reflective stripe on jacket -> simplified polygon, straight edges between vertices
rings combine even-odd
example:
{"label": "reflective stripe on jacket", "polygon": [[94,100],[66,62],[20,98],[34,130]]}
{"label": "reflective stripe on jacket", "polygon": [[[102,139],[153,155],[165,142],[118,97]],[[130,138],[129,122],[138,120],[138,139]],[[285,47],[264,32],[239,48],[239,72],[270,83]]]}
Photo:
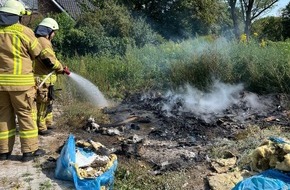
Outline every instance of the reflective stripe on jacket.
{"label": "reflective stripe on jacket", "polygon": [[46,79],[45,82],[46,86],[54,85],[56,83],[57,79],[57,75],[54,73],[52,74],[47,78],[47,75],[34,75],[36,84],[38,86],[41,84],[44,79]]}
{"label": "reflective stripe on jacket", "polygon": [[[34,61],[34,66],[33,64],[35,77],[37,77],[42,81],[47,75],[53,71],[56,73],[63,70],[63,66],[62,65],[56,57],[55,53],[52,46],[51,41],[44,37],[39,37],[38,40],[41,45],[43,49],[42,49],[40,57]],[[52,85],[56,82],[56,78],[57,78],[55,74],[54,74],[45,81],[46,84],[50,84]],[[49,64],[41,60],[46,60],[44,59],[49,60]]]}
{"label": "reflective stripe on jacket", "polygon": [[19,23],[8,26],[0,26],[0,91],[7,90],[17,91],[26,90],[35,85],[33,74],[32,61],[38,56],[39,56],[42,48],[37,39],[34,35],[33,31],[29,28]]}

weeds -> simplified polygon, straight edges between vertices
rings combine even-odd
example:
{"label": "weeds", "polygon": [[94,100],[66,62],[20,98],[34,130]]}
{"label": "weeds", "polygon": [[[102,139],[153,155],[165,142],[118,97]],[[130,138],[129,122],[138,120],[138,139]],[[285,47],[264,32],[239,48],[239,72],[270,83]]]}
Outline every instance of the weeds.
{"label": "weeds", "polygon": [[289,86],[290,78],[289,42],[279,42],[273,43],[263,48],[257,43],[241,44],[234,41],[228,41],[224,39],[219,39],[209,42],[200,37],[198,38],[176,43],[170,42],[164,43],[160,45],[147,45],[142,48],[129,48],[124,56],[115,56],[109,55],[95,56],[91,55],[68,58],[66,62],[68,63],[71,70],[85,77],[96,85],[103,92],[110,98],[122,98],[126,92],[139,92],[147,89],[156,88],[162,89],[183,86],[186,82],[200,89],[204,89],[211,84],[213,78],[219,79],[221,82],[232,83],[244,83],[247,89],[257,93],[280,92],[290,92]]}
{"label": "weeds", "polygon": [[27,172],[23,174],[22,177],[27,177],[33,175],[31,173]]}
{"label": "weeds", "polygon": [[42,190],[49,190],[53,188],[53,185],[52,185],[50,180],[46,180],[45,182],[41,183],[40,182],[40,186],[39,189]]}
{"label": "weeds", "polygon": [[238,161],[237,166],[241,168],[247,167],[250,161],[250,153],[264,141],[270,137],[280,137],[288,139],[290,139],[290,137],[289,133],[285,133],[285,131],[279,126],[272,126],[266,129],[260,130],[261,129],[257,126],[251,126],[246,129],[246,130],[239,133],[237,135],[238,138],[234,140],[222,139],[216,139],[216,143],[210,148],[210,156],[213,158],[221,158],[222,154],[226,151],[230,151],[231,152],[239,158]]}
{"label": "weeds", "polygon": [[163,175],[155,175],[150,172],[150,165],[144,163],[133,159],[131,159],[127,162],[120,162],[119,166],[115,175],[115,182],[114,189],[123,190],[141,190],[145,189],[150,190],[174,190],[179,189],[186,184],[190,180],[188,177],[190,172],[187,171],[171,172],[164,173]]}
{"label": "weeds", "polygon": [[0,179],[1,185],[0,183],[1,186],[5,186],[10,183],[8,178],[7,177],[3,177]]}
{"label": "weeds", "polygon": [[25,178],[24,181],[28,183],[32,181],[34,179],[31,177],[27,177],[29,178]]}

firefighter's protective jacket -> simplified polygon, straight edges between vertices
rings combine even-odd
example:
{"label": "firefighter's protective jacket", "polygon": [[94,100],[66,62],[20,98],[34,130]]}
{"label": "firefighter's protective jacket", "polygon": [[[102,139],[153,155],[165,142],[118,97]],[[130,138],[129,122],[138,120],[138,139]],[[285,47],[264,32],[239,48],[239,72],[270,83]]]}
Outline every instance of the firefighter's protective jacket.
{"label": "firefighter's protective jacket", "polygon": [[[55,53],[52,47],[51,41],[44,37],[39,37],[38,40],[42,47],[41,55],[35,60],[34,65],[34,73],[36,78],[40,79],[40,81],[41,81],[46,78],[47,75],[53,71],[55,71],[56,74],[60,73],[63,71],[63,67],[62,65],[56,57]],[[46,85],[47,84],[53,85],[56,81],[56,75],[54,74],[45,81]]]}
{"label": "firefighter's protective jacket", "polygon": [[34,32],[29,28],[19,23],[14,24],[9,26],[0,26],[0,91],[21,91],[26,90],[36,85],[35,84],[33,73],[33,69],[32,60],[39,56],[42,48],[34,34]]}

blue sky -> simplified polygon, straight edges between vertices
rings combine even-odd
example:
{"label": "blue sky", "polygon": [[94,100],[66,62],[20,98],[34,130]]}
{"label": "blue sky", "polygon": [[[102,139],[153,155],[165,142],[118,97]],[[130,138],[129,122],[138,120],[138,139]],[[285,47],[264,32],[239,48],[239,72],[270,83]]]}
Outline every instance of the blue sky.
{"label": "blue sky", "polygon": [[280,16],[281,14],[281,9],[285,8],[286,6],[290,1],[290,0],[280,0],[275,4],[276,6],[272,9],[271,10],[271,11],[264,15],[267,16]]}

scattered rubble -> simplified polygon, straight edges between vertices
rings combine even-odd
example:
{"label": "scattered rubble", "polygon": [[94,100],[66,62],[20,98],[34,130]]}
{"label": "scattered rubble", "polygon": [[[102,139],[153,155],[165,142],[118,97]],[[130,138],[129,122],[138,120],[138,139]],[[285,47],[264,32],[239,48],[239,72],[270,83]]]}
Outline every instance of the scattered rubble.
{"label": "scattered rubble", "polygon": [[272,94],[261,96],[248,92],[243,92],[234,95],[235,101],[226,108],[218,112],[214,112],[205,109],[203,113],[194,113],[194,107],[190,110],[185,106],[186,102],[181,98],[173,98],[170,96],[163,95],[159,92],[152,92],[146,95],[140,93],[129,96],[117,107],[103,109],[104,113],[110,116],[112,124],[104,124],[96,123],[93,118],[89,118],[83,129],[91,133],[93,132],[115,136],[119,136],[119,143],[115,144],[115,149],[118,153],[146,160],[154,165],[155,170],[153,173],[158,174],[170,170],[178,170],[192,165],[197,162],[205,162],[210,160],[206,151],[216,137],[233,139],[238,138],[237,134],[251,125],[257,125],[261,128],[265,128],[272,125],[281,125],[286,127],[290,126],[289,110],[286,109],[289,99],[289,95],[276,95]]}

